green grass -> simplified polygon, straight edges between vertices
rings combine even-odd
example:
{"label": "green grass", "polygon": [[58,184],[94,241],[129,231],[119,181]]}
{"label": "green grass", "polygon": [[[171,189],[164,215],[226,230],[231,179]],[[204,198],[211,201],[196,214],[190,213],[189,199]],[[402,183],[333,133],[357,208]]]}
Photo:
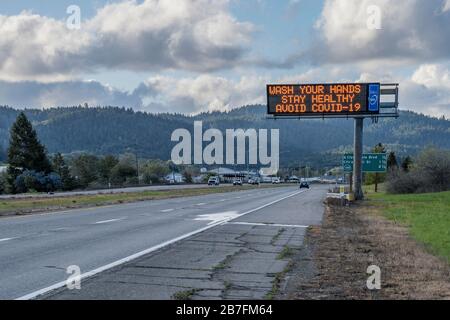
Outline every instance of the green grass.
{"label": "green grass", "polygon": [[383,193],[378,193],[368,192],[367,197],[374,203],[381,208],[384,215],[389,219],[407,226],[410,230],[410,234],[417,240],[425,245],[432,253],[443,257],[450,262],[450,192],[446,192],[426,194],[394,195]]}
{"label": "green grass", "polygon": [[294,254],[294,250],[290,247],[288,246],[284,246],[283,250],[278,254],[277,258],[278,260],[282,260],[290,257]]}
{"label": "green grass", "polygon": [[274,300],[277,296],[279,294],[281,285],[283,281],[287,274],[288,273],[292,270],[294,266],[294,262],[290,261],[286,266],[283,271],[279,272],[280,273],[275,274],[274,280],[272,282],[272,286],[269,292],[265,295],[265,299],[270,300]]}
{"label": "green grass", "polygon": [[192,189],[182,189],[151,191],[143,191],[130,193],[108,194],[87,195],[61,196],[49,198],[38,198],[38,197],[19,199],[6,199],[0,200],[0,216],[14,214],[25,214],[33,212],[39,212],[55,210],[78,208],[84,208],[109,205],[142,201],[149,200],[153,200],[202,195],[238,191],[259,188],[276,187],[271,185],[265,186],[246,186],[238,187],[228,186],[217,188],[211,187]]}
{"label": "green grass", "polygon": [[199,291],[201,290],[197,289],[189,289],[191,290],[180,291],[175,293],[172,297],[175,300],[191,300],[192,296],[198,292]]}
{"label": "green grass", "polygon": [[218,264],[213,267],[213,270],[222,270],[228,268],[229,265],[233,257],[233,255],[227,255],[224,260],[218,263]]}

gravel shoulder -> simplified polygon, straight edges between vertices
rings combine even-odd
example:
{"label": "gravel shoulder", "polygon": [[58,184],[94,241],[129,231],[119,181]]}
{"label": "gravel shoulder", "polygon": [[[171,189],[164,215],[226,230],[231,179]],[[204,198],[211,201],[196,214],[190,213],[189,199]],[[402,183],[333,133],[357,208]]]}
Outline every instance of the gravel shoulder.
{"label": "gravel shoulder", "polygon": [[[342,207],[327,205],[322,226],[315,226],[308,229],[304,247],[292,258],[295,263],[284,284],[284,291],[277,299],[362,299],[366,300],[377,299],[450,299],[450,266],[446,261],[429,253],[428,249],[417,243],[409,234],[408,229],[401,225],[383,218],[376,206],[372,206],[369,201],[350,207]],[[380,266],[381,272],[381,290],[368,290],[366,283],[368,277],[367,268],[372,265]]]}

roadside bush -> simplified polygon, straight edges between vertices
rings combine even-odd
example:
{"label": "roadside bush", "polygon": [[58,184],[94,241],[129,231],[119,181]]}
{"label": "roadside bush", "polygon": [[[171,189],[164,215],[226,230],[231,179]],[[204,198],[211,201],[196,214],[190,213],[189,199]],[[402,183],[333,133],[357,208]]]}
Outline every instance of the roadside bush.
{"label": "roadside bush", "polygon": [[7,192],[7,176],[6,172],[1,172],[0,175],[0,194],[3,194]]}
{"label": "roadside bush", "polygon": [[160,160],[151,160],[147,162],[146,162],[142,168],[142,175],[144,183],[148,184],[153,183],[160,183],[164,181],[164,178],[170,171],[169,165],[167,163]]}
{"label": "roadside bush", "polygon": [[122,162],[119,162],[111,171],[111,181],[113,185],[122,185],[127,184],[127,179],[129,179],[133,177],[136,177],[137,172],[135,167],[134,167],[130,164]]}
{"label": "roadside bush", "polygon": [[437,192],[450,190],[450,151],[434,149],[433,147],[425,150],[420,154],[412,171],[420,174],[420,178],[423,182],[418,191],[419,192]]}
{"label": "roadside bush", "polygon": [[450,151],[440,150],[433,148],[429,148],[420,153],[412,167],[408,171],[402,170],[394,170],[389,173],[386,186],[388,193],[415,193],[438,192],[450,190]]}
{"label": "roadside bush", "polygon": [[396,171],[398,172],[392,172],[387,176],[386,191],[393,194],[401,194],[416,193],[421,183],[420,177],[410,172]]}
{"label": "roadside bush", "polygon": [[17,192],[22,193],[31,192],[29,191],[46,192],[55,191],[62,188],[62,184],[61,179],[59,175],[53,172],[47,175],[42,172],[38,172],[31,170],[26,170],[15,179],[14,185]]}

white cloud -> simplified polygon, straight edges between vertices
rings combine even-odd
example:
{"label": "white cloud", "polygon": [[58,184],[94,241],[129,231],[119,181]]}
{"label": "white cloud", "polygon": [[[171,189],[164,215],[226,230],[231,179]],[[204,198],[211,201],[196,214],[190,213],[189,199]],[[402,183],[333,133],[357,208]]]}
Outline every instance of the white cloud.
{"label": "white cloud", "polygon": [[128,0],[107,5],[99,10],[93,18],[81,24],[81,30],[69,30],[64,22],[27,12],[14,16],[0,15],[0,80],[16,81],[20,80],[57,81],[85,71],[91,71],[101,68],[109,68],[145,71],[150,70],[177,69],[196,71],[208,71],[232,67],[238,64],[247,49],[246,45],[254,27],[249,23],[237,21],[229,12],[227,0],[196,0],[147,0],[140,2]]}
{"label": "white cloud", "polygon": [[1,104],[7,104],[14,107],[38,107],[69,106],[87,103],[91,106],[106,105],[132,107],[133,109],[157,113],[166,112],[177,112],[187,114],[194,114],[206,111],[227,111],[240,106],[251,104],[266,104],[266,83],[307,83],[330,82],[362,82],[379,81],[387,83],[396,82],[400,83],[400,108],[439,117],[443,115],[450,118],[450,70],[448,66],[443,64],[426,64],[420,66],[408,76],[400,76],[396,73],[381,69],[377,72],[362,72],[359,76],[355,77],[348,73],[348,69],[338,66],[330,68],[325,67],[309,69],[302,73],[288,75],[274,79],[270,74],[263,75],[253,74],[240,76],[232,79],[208,74],[186,77],[155,76],[151,77],[131,92],[121,91],[94,81],[68,81],[52,83],[24,82],[10,82],[0,81],[0,90]]}
{"label": "white cloud", "polygon": [[412,76],[412,81],[430,88],[450,89],[450,70],[446,66],[438,64],[427,64],[419,66]]}
{"label": "white cloud", "polygon": [[73,106],[87,103],[91,106],[121,106],[139,108],[142,106],[142,102],[137,94],[120,91],[95,81],[72,81],[45,83],[41,83],[32,81],[18,82],[10,82],[0,81],[0,89],[1,105],[7,105],[17,108],[40,108]]}
{"label": "white cloud", "polygon": [[227,111],[233,108],[251,104],[266,104],[266,85],[270,83],[300,83],[317,82],[346,81],[345,74],[345,70],[335,66],[335,68],[316,68],[310,69],[302,73],[286,75],[278,78],[274,78],[268,74],[264,75],[250,74],[252,75],[242,75],[236,79],[229,79],[219,76],[208,75],[180,78],[161,76],[152,77],[147,80],[144,86],[139,89],[140,96],[142,97],[149,110],[155,112],[180,112],[193,114],[205,111]]}
{"label": "white cloud", "polygon": [[442,8],[442,12],[445,12],[450,11],[450,0],[446,0]]}
{"label": "white cloud", "polygon": [[450,71],[448,66],[444,64],[425,64],[417,67],[410,76],[405,76],[401,77],[394,73],[387,70],[380,69],[378,73],[362,73],[358,81],[364,82],[379,81],[386,83],[399,83],[399,99],[400,109],[413,111],[437,117],[444,115],[450,119]]}
{"label": "white cloud", "polygon": [[263,96],[265,90],[266,78],[255,76],[242,76],[239,81],[233,81],[219,76],[205,75],[201,75],[196,77],[176,78],[159,76],[150,78],[146,83],[151,101],[165,101],[158,106],[163,109],[151,111],[170,112],[196,113],[204,111],[213,111],[217,110],[224,111],[247,104],[264,103]]}
{"label": "white cloud", "polygon": [[[450,35],[450,18],[448,10],[449,3],[442,0],[399,0],[395,1],[383,0],[326,0],[321,16],[317,22],[318,40],[312,48],[300,57],[311,58],[315,63],[334,62],[351,62],[377,60],[382,61],[395,61],[399,63],[448,59],[450,55],[450,43],[448,39]],[[381,30],[367,28],[367,21],[371,16],[366,9],[373,5],[379,6],[381,14]]]}

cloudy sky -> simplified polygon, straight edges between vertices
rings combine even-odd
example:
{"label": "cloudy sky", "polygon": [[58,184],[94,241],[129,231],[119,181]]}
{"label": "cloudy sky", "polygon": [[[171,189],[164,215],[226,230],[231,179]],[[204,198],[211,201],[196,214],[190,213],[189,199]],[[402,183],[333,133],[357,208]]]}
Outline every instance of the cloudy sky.
{"label": "cloudy sky", "polygon": [[[41,108],[84,104],[124,106],[151,112],[180,112],[190,114],[210,110],[226,110],[248,104],[265,103],[265,84],[270,83],[298,83],[361,81],[400,82],[400,107],[435,116],[450,115],[450,0],[289,0],[281,1],[259,0],[66,0],[1,0],[0,5],[0,105]],[[71,11],[73,4],[80,9],[80,24],[78,28],[76,11]]]}

